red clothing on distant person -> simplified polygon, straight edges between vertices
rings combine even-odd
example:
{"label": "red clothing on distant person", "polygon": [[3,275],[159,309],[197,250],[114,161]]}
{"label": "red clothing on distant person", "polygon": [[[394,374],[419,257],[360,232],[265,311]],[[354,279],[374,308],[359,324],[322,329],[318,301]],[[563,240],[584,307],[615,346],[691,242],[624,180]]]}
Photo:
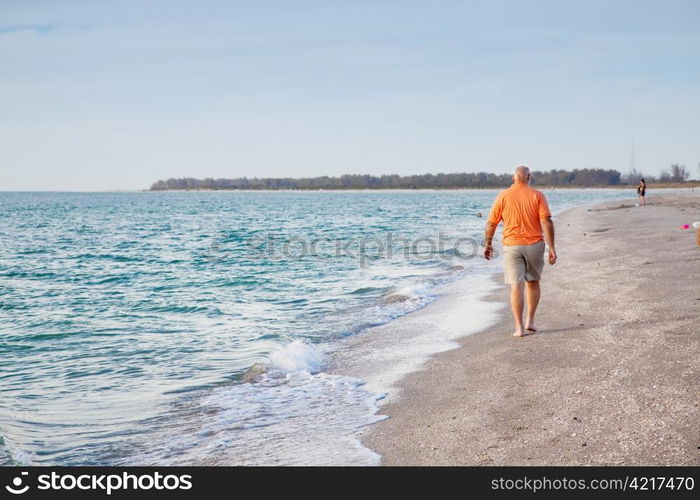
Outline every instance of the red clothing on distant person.
{"label": "red clothing on distant person", "polygon": [[490,212],[488,221],[497,225],[502,219],[504,223],[503,232],[503,246],[531,245],[543,240],[543,232],[540,219],[551,216],[546,199],[543,193],[531,187],[525,183],[517,183],[499,193]]}

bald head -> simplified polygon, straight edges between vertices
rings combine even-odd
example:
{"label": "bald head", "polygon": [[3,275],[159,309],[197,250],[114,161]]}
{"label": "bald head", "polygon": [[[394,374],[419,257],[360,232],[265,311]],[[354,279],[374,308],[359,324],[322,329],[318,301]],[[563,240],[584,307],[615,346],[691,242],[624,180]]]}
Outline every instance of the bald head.
{"label": "bald head", "polygon": [[526,166],[521,165],[516,168],[513,175],[513,179],[515,183],[529,183],[530,177],[530,169]]}

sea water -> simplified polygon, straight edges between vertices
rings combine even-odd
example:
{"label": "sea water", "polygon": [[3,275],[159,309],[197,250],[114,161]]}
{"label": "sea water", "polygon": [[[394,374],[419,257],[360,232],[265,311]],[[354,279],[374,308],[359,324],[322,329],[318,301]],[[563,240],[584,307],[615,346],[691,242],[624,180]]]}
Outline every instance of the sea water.
{"label": "sea water", "polygon": [[[479,258],[484,222],[497,191],[329,192],[256,192],[0,193],[0,463],[33,465],[238,464],[373,464],[380,458],[360,445],[355,436],[359,429],[380,419],[376,400],[382,396],[352,373],[330,374],[326,368],[344,339],[420,309],[435,300],[441,286],[464,277],[478,282],[498,265]],[[552,210],[625,196],[618,190],[545,190]],[[483,289],[463,298],[478,305]],[[343,348],[342,356],[352,359],[353,349]]]}

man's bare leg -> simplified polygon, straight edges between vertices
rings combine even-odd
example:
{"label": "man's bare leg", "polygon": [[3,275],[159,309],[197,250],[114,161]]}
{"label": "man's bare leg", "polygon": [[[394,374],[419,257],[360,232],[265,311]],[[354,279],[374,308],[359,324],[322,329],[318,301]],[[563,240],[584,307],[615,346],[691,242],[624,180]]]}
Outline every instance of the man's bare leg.
{"label": "man's bare leg", "polygon": [[524,283],[511,284],[511,294],[510,298],[512,310],[516,326],[516,331],[512,334],[517,337],[521,337],[525,335],[522,319],[524,305],[523,294],[524,284]]}
{"label": "man's bare leg", "polygon": [[526,330],[533,331],[533,332],[537,331],[535,326],[534,319],[540,298],[540,285],[539,281],[527,281],[525,289],[526,291],[526,300],[528,308],[527,314],[527,318],[525,326]]}

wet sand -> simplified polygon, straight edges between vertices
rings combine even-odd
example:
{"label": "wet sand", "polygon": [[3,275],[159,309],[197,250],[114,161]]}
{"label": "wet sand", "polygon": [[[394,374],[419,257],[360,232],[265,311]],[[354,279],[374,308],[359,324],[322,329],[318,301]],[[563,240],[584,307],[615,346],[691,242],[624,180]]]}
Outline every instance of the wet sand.
{"label": "wet sand", "polygon": [[[460,347],[433,356],[424,361],[421,368],[396,382],[401,395],[389,398],[379,410],[390,418],[367,428],[362,437],[363,444],[381,455],[383,465],[700,465],[700,247],[696,246],[694,230],[680,230],[680,226],[700,219],[700,192],[649,198],[647,207],[636,207],[629,201],[569,210],[555,220],[559,261],[555,266],[546,265],[542,283],[542,297],[536,322],[540,332],[521,338],[512,338],[513,324],[507,308],[496,325],[458,340]],[[490,300],[506,305],[508,290],[504,285],[491,294]]]}

